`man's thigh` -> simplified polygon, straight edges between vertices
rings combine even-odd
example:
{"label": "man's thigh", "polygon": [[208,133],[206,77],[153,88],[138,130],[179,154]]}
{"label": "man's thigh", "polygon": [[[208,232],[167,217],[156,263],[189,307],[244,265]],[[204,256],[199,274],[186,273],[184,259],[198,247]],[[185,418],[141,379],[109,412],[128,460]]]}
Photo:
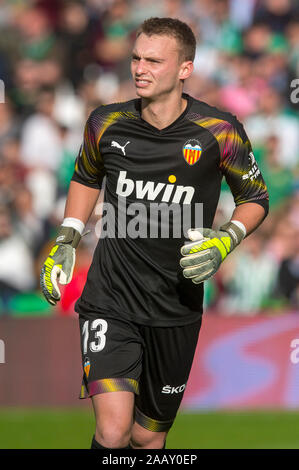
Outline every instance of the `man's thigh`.
{"label": "man's thigh", "polygon": [[201,324],[201,318],[197,322],[181,327],[142,327],[141,330],[145,344],[142,365],[142,372],[139,383],[139,394],[136,398],[135,403],[135,419],[137,423],[150,431],[159,432],[164,431],[168,431],[172,425],[184,394],[192,364],[196,347]]}

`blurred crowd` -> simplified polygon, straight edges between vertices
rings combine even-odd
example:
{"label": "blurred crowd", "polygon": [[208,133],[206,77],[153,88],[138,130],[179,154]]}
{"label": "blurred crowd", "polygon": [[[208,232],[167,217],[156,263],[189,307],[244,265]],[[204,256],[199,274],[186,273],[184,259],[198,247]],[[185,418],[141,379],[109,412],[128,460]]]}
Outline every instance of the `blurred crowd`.
{"label": "blurred crowd", "polygon": [[[81,292],[97,239],[94,230],[82,240],[77,251],[77,262],[72,283],[62,288],[62,301],[54,310],[42,299],[39,289],[39,274],[41,266],[54,240],[57,227],[62,221],[66,194],[82,138],[83,126],[91,110],[102,104],[130,99],[136,96],[130,77],[130,55],[136,29],[143,20],[152,16],[166,16],[183,19],[192,27],[197,39],[197,49],[194,75],[185,83],[185,91],[196,98],[235,114],[244,125],[253,147],[254,153],[268,186],[270,197],[270,213],[263,225],[242,244],[225,262],[213,280],[207,282],[205,302],[209,311],[229,315],[253,315],[262,312],[275,313],[299,308],[299,16],[299,0],[0,0],[0,76],[4,90],[0,105],[0,314],[20,315],[35,312],[72,314],[74,302]],[[228,219],[234,207],[230,191],[224,182],[215,224]],[[91,229],[99,217],[96,210],[89,224]]]}

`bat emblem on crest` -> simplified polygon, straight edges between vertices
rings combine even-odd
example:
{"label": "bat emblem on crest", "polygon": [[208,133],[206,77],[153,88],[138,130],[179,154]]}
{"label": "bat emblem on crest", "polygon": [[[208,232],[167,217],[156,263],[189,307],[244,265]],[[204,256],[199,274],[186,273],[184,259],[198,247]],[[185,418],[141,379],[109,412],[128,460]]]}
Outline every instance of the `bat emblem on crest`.
{"label": "bat emblem on crest", "polygon": [[201,155],[202,151],[202,147],[199,141],[194,139],[189,139],[185,144],[183,148],[183,154],[185,159],[188,164],[192,166],[193,165],[198,161]]}

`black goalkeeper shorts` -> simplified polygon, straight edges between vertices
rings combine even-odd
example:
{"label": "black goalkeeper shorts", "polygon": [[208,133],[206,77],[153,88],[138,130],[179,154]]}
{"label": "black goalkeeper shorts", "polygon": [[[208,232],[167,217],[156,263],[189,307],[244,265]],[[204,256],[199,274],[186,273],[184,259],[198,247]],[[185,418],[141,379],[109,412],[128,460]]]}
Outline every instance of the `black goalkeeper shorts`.
{"label": "black goalkeeper shorts", "polygon": [[185,326],[167,327],[156,327],[144,326],[121,320],[102,317],[88,319],[80,316],[79,321],[80,325],[83,372],[83,378],[80,398],[87,398],[96,394],[117,391],[130,391],[135,393],[135,421],[145,428],[151,431],[168,431],[172,425],[181,402],[190,372],[201,325],[201,318],[194,323]]}

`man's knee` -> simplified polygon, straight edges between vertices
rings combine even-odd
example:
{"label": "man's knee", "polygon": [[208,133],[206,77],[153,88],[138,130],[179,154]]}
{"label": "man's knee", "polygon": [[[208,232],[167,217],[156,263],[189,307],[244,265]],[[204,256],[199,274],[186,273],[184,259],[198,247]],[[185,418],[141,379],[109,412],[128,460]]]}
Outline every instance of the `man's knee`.
{"label": "man's knee", "polygon": [[110,424],[106,426],[100,425],[96,425],[95,440],[99,443],[104,447],[109,449],[118,448],[123,448],[128,446],[130,440],[131,434],[131,428],[127,426],[127,427],[122,426],[115,423],[114,424]]}
{"label": "man's knee", "polygon": [[121,391],[120,392],[116,392],[92,396],[96,419],[96,424],[95,439],[101,446],[109,448],[123,448],[127,446],[130,440],[132,426],[133,424],[133,409],[134,397],[133,393]]}
{"label": "man's knee", "polygon": [[135,423],[132,430],[131,443],[133,448],[156,449],[160,449],[164,448],[167,435],[167,432],[153,432],[146,429],[140,426],[139,424]]}

